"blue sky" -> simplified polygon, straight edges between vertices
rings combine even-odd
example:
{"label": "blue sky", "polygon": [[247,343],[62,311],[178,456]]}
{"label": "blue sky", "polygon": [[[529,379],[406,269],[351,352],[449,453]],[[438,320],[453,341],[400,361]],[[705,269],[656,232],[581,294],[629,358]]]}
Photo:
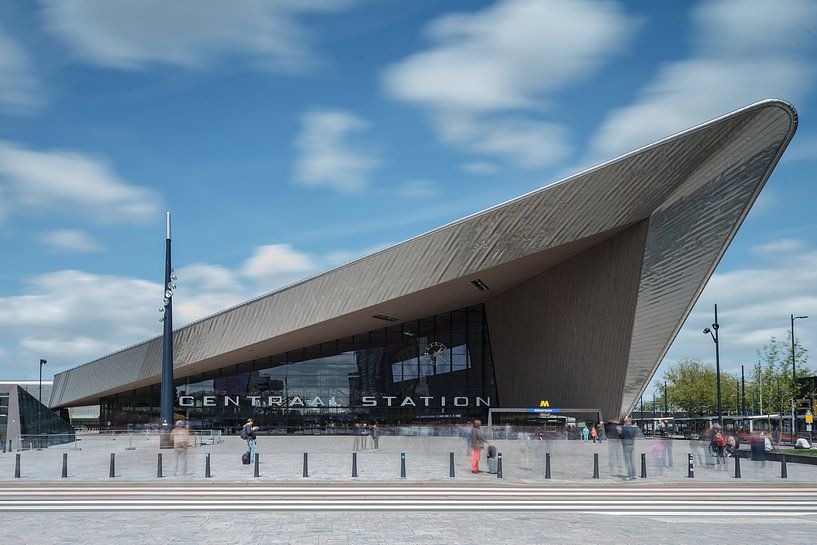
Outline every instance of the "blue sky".
{"label": "blue sky", "polygon": [[0,375],[6,378],[36,378],[39,358],[48,358],[47,376],[162,332],[159,317],[164,241],[164,209],[173,210],[174,263],[179,276],[174,312],[178,326],[540,187],[581,169],[770,96],[791,101],[801,115],[798,133],[669,352],[668,362],[684,356],[713,359],[713,345],[700,331],[711,322],[712,304],[719,303],[724,368],[756,362],[756,351],[772,336],[786,339],[790,313],[814,316],[798,322],[797,337],[810,349],[817,340],[817,221],[813,212],[817,161],[817,3],[808,1],[722,0],[696,3],[508,0],[477,2],[319,0],[314,2],[126,1],[21,0],[0,3]]}

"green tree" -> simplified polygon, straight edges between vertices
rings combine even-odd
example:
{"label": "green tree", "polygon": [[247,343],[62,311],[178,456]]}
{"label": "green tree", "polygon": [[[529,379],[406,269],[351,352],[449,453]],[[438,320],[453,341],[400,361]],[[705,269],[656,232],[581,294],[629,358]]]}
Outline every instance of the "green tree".
{"label": "green tree", "polygon": [[[758,350],[758,361],[753,370],[750,381],[747,385],[747,397],[752,394],[757,401],[756,412],[774,413],[779,412],[787,413],[790,409],[790,403],[793,396],[799,392],[795,392],[795,383],[792,378],[792,355],[791,336],[785,342],[772,337],[767,345]],[[813,371],[807,366],[808,360],[808,350],[798,343],[794,345],[794,356],[797,379],[813,375]],[[761,408],[760,404],[761,395],[763,400]]]}
{"label": "green tree", "polygon": [[[702,362],[696,359],[682,359],[669,367],[663,374],[663,378],[666,382],[666,391],[671,407],[678,408],[691,415],[713,415],[717,413],[717,404],[716,371],[714,366]],[[730,373],[721,372],[721,404],[723,414],[733,412],[737,402],[737,393],[735,389],[736,377]],[[659,383],[656,397],[663,399],[664,393],[664,383]]]}

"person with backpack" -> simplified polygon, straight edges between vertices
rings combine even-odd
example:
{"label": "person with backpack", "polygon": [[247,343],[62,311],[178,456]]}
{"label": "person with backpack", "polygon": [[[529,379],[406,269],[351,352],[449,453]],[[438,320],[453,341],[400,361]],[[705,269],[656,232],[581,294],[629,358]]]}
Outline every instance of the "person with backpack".
{"label": "person with backpack", "polygon": [[241,439],[247,440],[247,450],[243,458],[245,464],[251,464],[255,458],[256,448],[256,432],[259,428],[255,424],[253,418],[248,418],[247,423],[242,428],[240,435]]}
{"label": "person with backpack", "polygon": [[719,426],[713,436],[712,445],[713,453],[716,459],[716,463],[719,467],[719,469],[726,470],[725,450],[727,442]]}

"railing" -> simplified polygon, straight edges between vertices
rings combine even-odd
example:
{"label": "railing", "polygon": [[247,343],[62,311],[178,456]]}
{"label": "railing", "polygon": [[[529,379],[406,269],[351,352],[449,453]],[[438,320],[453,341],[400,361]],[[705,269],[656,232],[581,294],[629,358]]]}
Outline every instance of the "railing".
{"label": "railing", "polygon": [[[100,430],[99,432],[48,434],[22,434],[15,440],[8,439],[3,446],[2,451],[12,451],[37,450],[55,446],[73,443],[74,448],[78,448],[77,441],[82,441],[83,437],[108,438],[112,441],[120,441],[127,444],[126,450],[133,450],[139,445],[158,443],[161,433],[151,430],[142,431],[124,430]],[[198,446],[219,444],[223,442],[222,430],[190,430],[191,446]]]}
{"label": "railing", "polygon": [[[47,448],[50,446],[59,445],[76,442],[76,433],[59,433],[57,434],[28,434],[20,435],[17,440],[15,446],[17,451],[24,450],[30,450]],[[13,444],[15,442],[8,441]]]}

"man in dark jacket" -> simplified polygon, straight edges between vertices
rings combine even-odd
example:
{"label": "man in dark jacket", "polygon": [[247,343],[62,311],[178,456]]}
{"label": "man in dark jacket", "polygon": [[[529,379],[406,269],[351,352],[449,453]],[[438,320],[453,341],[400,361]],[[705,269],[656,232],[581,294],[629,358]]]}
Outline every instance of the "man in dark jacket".
{"label": "man in dark jacket", "polygon": [[624,422],[624,426],[621,428],[620,435],[623,456],[626,468],[627,468],[627,476],[624,480],[634,480],[636,472],[633,457],[634,442],[637,434],[637,429],[632,423],[631,419],[627,418]]}
{"label": "man in dark jacket", "polygon": [[256,449],[256,431],[259,429],[254,424],[253,418],[248,418],[247,422],[243,427],[241,433],[241,437],[246,439],[247,443],[247,452],[251,464],[254,460]]}

